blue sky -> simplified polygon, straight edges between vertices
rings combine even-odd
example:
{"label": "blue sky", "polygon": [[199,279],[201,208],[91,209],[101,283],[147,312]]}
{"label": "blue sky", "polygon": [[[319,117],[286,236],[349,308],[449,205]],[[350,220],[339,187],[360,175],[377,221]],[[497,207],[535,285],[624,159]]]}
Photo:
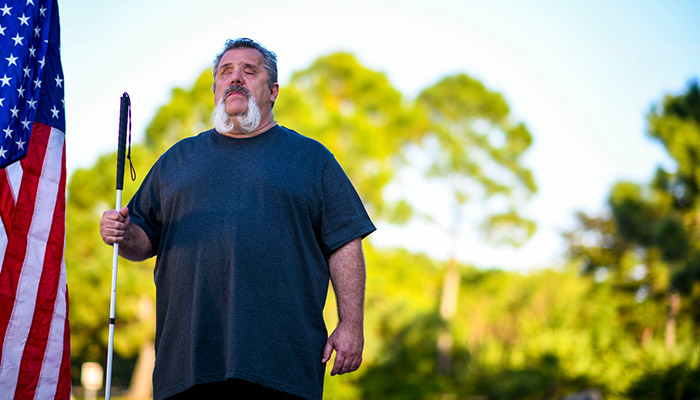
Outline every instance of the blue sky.
{"label": "blue sky", "polygon": [[[221,48],[226,38],[245,36],[256,39],[278,54],[281,86],[285,86],[292,72],[306,67],[319,56],[340,50],[354,52],[366,66],[385,72],[394,85],[410,98],[447,74],[466,72],[505,96],[516,119],[526,122],[536,140],[525,160],[534,172],[540,189],[524,210],[539,223],[535,237],[521,249],[495,248],[481,241],[468,214],[458,243],[451,247],[441,226],[416,223],[400,228],[382,225],[372,239],[379,245],[402,245],[444,259],[454,253],[460,260],[480,265],[520,270],[557,265],[564,250],[560,232],[573,227],[575,211],[600,212],[612,184],[619,179],[646,181],[658,164],[674,168],[660,147],[645,136],[645,113],[667,93],[682,92],[690,78],[700,77],[700,1],[588,1],[584,2],[518,1],[312,1],[139,1],[85,2],[61,1],[62,51],[66,86],[67,164],[69,171],[91,165],[99,154],[115,149],[120,94],[127,90],[133,102],[134,140],[138,141],[157,107],[168,100],[170,88],[190,85]],[[420,209],[432,210],[443,227],[450,217],[434,210],[445,209],[438,201],[421,197],[427,189],[440,194],[440,189],[416,184],[403,188]]]}

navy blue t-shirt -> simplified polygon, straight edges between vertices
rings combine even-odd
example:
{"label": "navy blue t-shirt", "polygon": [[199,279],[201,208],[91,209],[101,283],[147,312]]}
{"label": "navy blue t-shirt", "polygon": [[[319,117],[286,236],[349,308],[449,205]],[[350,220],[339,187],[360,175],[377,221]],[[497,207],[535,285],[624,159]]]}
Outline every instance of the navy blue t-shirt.
{"label": "navy blue t-shirt", "polygon": [[243,139],[226,137],[212,130],[178,142],[158,160],[129,204],[130,219],[146,231],[157,257],[154,274],[157,296],[156,359],[153,378],[155,400],[161,399],[185,390],[195,384],[239,378],[309,399],[321,399],[325,366],[321,361],[327,334],[322,314],[329,283],[328,256],[353,239],[364,237],[375,230],[353,186],[331,153],[319,143],[284,127],[276,126],[261,135]]}

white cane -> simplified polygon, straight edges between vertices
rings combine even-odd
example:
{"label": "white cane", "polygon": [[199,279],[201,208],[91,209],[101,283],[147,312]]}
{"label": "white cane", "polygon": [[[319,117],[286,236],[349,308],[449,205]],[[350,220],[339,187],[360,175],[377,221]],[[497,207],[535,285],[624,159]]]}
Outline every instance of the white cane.
{"label": "white cane", "polygon": [[[117,158],[116,200],[116,209],[118,213],[121,208],[122,194],[124,175],[127,124],[130,117],[129,114],[130,100],[128,94],[124,93],[121,98],[118,147]],[[115,310],[119,248],[119,244],[115,243],[113,247],[113,264],[111,286],[110,313],[109,326],[109,336],[106,377],[105,396],[106,400],[110,400],[112,370],[113,350],[115,319]]]}

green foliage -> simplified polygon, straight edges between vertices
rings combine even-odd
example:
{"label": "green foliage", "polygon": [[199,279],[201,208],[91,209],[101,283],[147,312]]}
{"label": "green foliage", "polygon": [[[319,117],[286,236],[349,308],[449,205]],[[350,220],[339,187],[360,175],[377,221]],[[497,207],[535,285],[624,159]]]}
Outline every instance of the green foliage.
{"label": "green foliage", "polygon": [[483,225],[488,237],[495,242],[516,245],[524,243],[535,231],[535,223],[521,216],[515,207],[537,190],[532,172],[522,164],[522,156],[532,143],[532,136],[524,124],[511,121],[509,108],[503,96],[489,90],[480,82],[464,74],[447,77],[420,93],[417,100],[418,111],[428,117],[429,129],[422,141],[430,157],[431,163],[427,175],[442,180],[449,186],[458,206],[478,198],[485,206]]}
{"label": "green foliage", "polygon": [[636,381],[632,384],[628,392],[630,399],[649,400],[665,400],[688,399],[696,399],[700,398],[700,364],[693,367],[686,362],[682,362],[663,369],[655,369],[644,374]]}
{"label": "green foliage", "polygon": [[484,225],[487,232],[488,236],[493,242],[509,244],[515,246],[522,244],[534,234],[537,225],[534,221],[522,218],[513,208],[512,210],[503,213],[491,215],[487,218]]}
{"label": "green foliage", "polygon": [[670,262],[680,261],[685,259],[690,249],[690,244],[688,235],[682,223],[674,216],[668,216],[655,224],[653,234],[653,242],[661,251],[662,258]]}
{"label": "green foliage", "polygon": [[622,236],[628,240],[637,242],[644,246],[652,245],[652,230],[651,223],[657,218],[656,209],[653,204],[646,202],[642,194],[642,188],[633,183],[627,182],[619,182],[613,188],[609,202],[613,212],[617,230]]}
{"label": "green foliage", "polygon": [[[585,274],[601,277],[607,273],[619,294],[629,300],[625,308],[626,326],[639,330],[662,330],[661,326],[641,317],[640,309],[653,309],[665,306],[667,293],[671,305],[676,301],[671,298],[677,290],[684,294],[691,306],[683,306],[681,320],[689,316],[698,321],[694,314],[688,312],[698,300],[697,292],[700,285],[700,241],[700,220],[697,216],[700,212],[700,194],[698,187],[700,176],[700,118],[700,100],[697,82],[692,82],[684,94],[666,97],[661,105],[653,108],[648,116],[650,136],[660,141],[677,164],[677,172],[671,173],[659,168],[649,184],[643,185],[627,182],[618,182],[612,189],[609,201],[610,212],[594,218],[579,214],[579,227],[568,235],[571,259],[579,261]],[[674,306],[669,309],[666,331],[672,334],[676,320]],[[668,344],[672,344],[674,338],[670,335]]]}
{"label": "green foliage", "polygon": [[683,293],[691,293],[692,291],[694,282],[700,281],[700,254],[697,254],[685,264],[685,268],[674,275],[671,282],[673,287],[677,288]]}
{"label": "green foliage", "polygon": [[[649,135],[661,143],[677,164],[675,173],[658,168],[652,180],[647,184],[620,182],[613,186],[608,204],[610,210],[595,218],[579,213],[579,226],[567,235],[571,259],[575,261],[584,275],[593,277],[597,285],[610,287],[610,297],[615,300],[614,313],[624,334],[640,342],[641,349],[628,349],[628,362],[636,363],[636,373],[623,377],[625,384],[617,386],[618,393],[626,393],[630,398],[661,399],[698,398],[698,325],[700,314],[696,311],[700,296],[700,213],[700,91],[697,82],[692,82],[685,93],[675,96],[669,95],[648,114]],[[664,345],[653,338],[665,334]],[[685,295],[680,305],[677,291]]]}
{"label": "green foliage", "polygon": [[700,187],[700,171],[698,167],[700,163],[700,88],[697,81],[692,81],[685,93],[677,96],[667,95],[661,105],[653,108],[648,117],[650,136],[660,141],[672,158],[676,161],[678,169],[677,174],[686,180],[696,188]]}
{"label": "green foliage", "polygon": [[[693,337],[687,323],[682,326],[683,340],[671,353],[663,348],[662,338],[652,338],[646,346],[639,346],[639,335],[625,328],[626,319],[622,316],[626,303],[609,282],[595,283],[579,276],[574,268],[561,272],[543,271],[526,275],[495,270],[487,271],[461,266],[461,291],[467,294],[460,298],[453,334],[453,370],[447,375],[436,375],[437,337],[443,323],[437,311],[438,291],[445,265],[406,252],[370,249],[367,255],[368,263],[367,348],[364,366],[357,373],[341,377],[327,377],[324,398],[401,399],[560,399],[569,394],[589,389],[599,389],[606,399],[624,399],[654,371],[670,375],[672,366],[687,359],[689,370],[694,367],[700,347]],[[665,308],[650,310],[647,319],[665,319]],[[406,272],[398,275],[395,268],[388,268],[391,261],[400,263]],[[690,387],[690,381],[682,377],[678,379]]]}
{"label": "green foliage", "polygon": [[677,169],[676,173],[668,173],[660,169],[652,184],[655,189],[671,200],[672,208],[663,225],[664,231],[660,231],[658,236],[665,236],[665,240],[661,245],[665,257],[670,257],[679,262],[679,267],[672,282],[687,295],[692,289],[686,280],[699,281],[695,273],[695,265],[692,261],[700,251],[697,244],[700,237],[700,220],[696,217],[700,211],[700,140],[700,88],[697,81],[692,81],[685,92],[677,96],[667,95],[660,106],[654,107],[648,116],[649,128],[649,135],[659,141],[666,149],[669,155],[676,161]]}

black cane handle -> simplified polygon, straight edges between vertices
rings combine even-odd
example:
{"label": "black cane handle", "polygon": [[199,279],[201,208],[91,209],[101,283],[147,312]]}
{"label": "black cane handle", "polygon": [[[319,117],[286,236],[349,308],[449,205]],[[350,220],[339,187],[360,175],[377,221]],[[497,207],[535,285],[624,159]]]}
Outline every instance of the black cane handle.
{"label": "black cane handle", "polygon": [[126,148],[127,131],[129,115],[130,100],[129,95],[125,92],[121,98],[119,128],[119,136],[117,158],[117,171],[116,190],[123,190],[125,158]]}

